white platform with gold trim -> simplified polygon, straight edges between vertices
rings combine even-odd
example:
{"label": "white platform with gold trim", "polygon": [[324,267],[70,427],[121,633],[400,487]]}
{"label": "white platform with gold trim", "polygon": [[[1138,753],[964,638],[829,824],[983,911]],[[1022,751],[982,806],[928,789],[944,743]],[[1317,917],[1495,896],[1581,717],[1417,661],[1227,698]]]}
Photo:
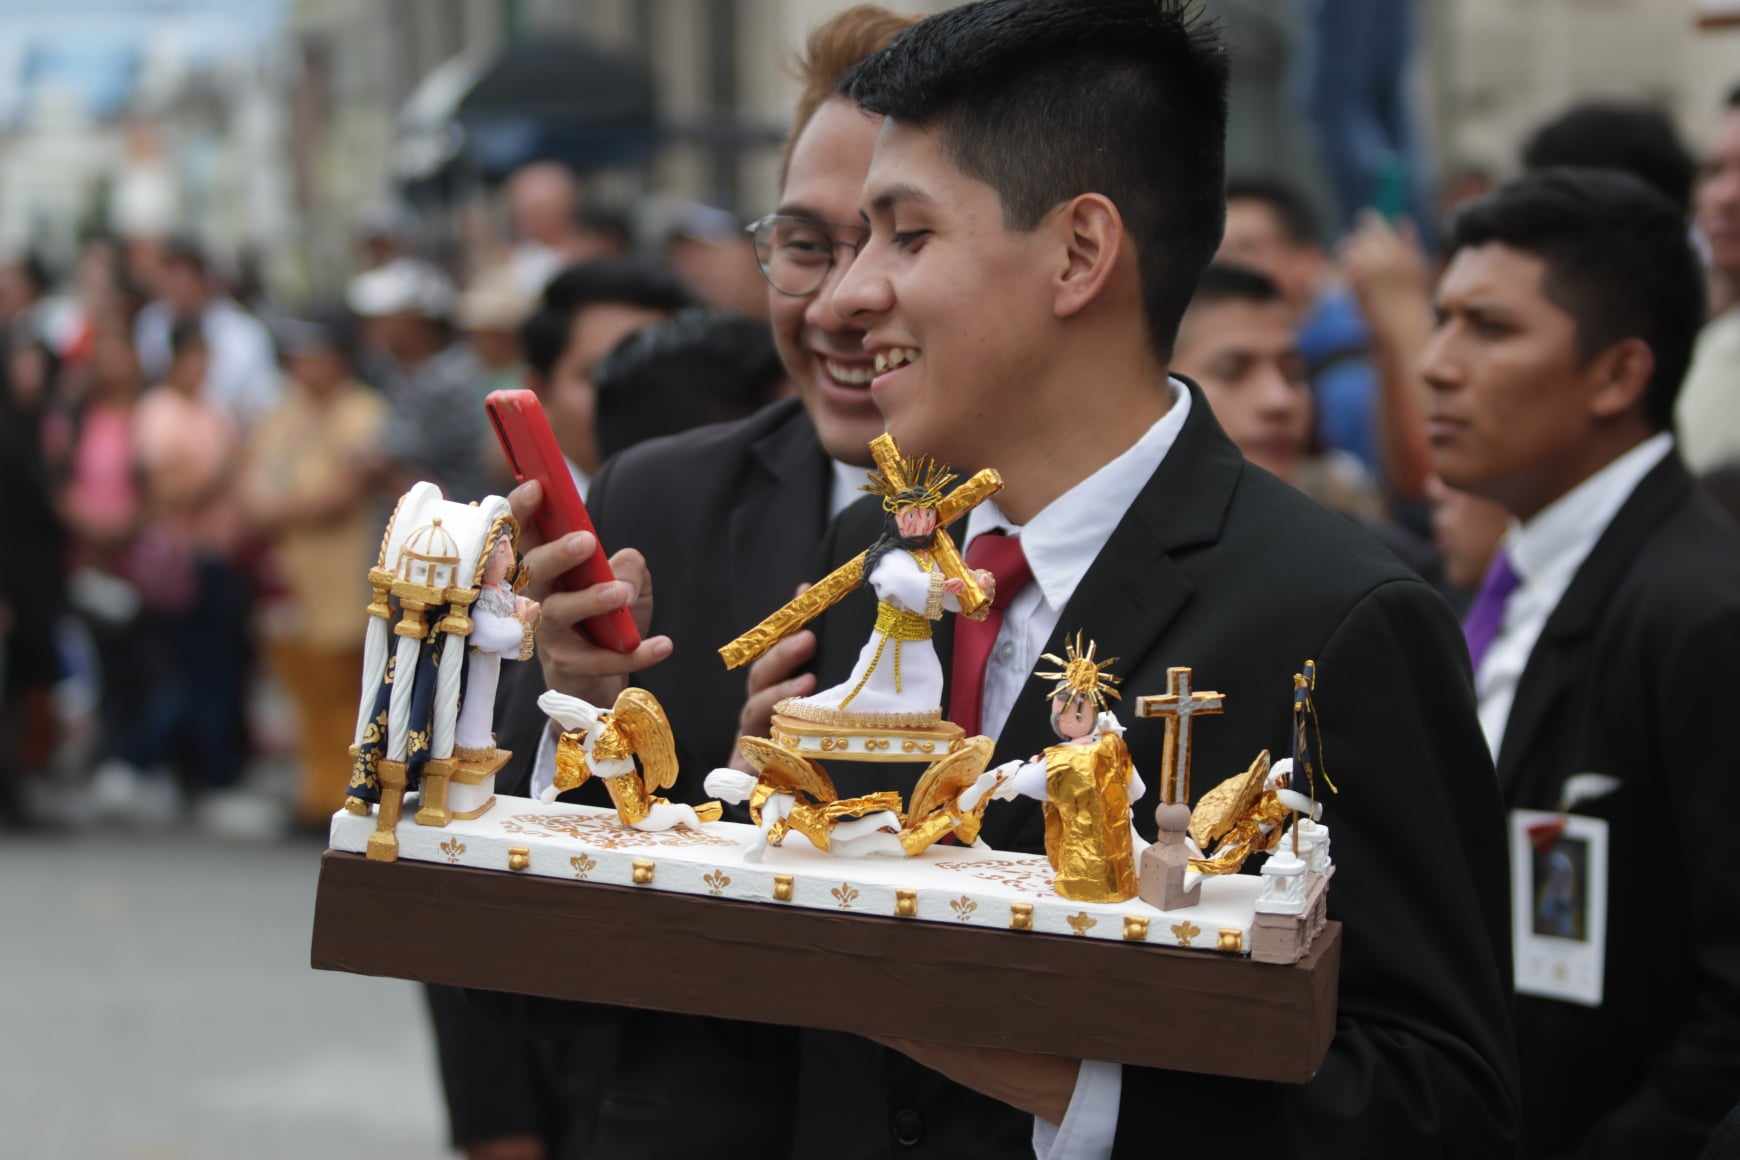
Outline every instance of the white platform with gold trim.
{"label": "white platform with gold trim", "polygon": [[[1051,892],[1052,873],[1044,856],[937,845],[918,857],[846,859],[824,855],[799,839],[767,850],[759,863],[744,860],[758,833],[751,825],[714,822],[697,831],[644,832],[623,826],[613,810],[498,795],[494,807],[481,817],[430,829],[405,820],[397,828],[400,859],[759,902],[911,919],[1246,954],[1250,949],[1259,899],[1268,884],[1264,876],[1234,875],[1203,880],[1199,906],[1165,913],[1138,900],[1104,904],[1073,902]],[[333,816],[329,843],[334,850],[363,853],[376,819],[339,812]]]}

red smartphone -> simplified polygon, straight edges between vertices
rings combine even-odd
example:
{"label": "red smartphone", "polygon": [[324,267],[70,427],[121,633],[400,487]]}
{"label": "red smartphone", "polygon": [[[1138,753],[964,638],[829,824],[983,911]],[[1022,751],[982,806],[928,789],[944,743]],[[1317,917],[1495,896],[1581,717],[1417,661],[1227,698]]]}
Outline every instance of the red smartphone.
{"label": "red smartphone", "polygon": [[[578,530],[598,535],[579,494],[537,395],[528,389],[496,390],[485,398],[486,411],[517,482],[536,479],[542,487],[543,500],[534,516],[539,539],[548,544]],[[642,641],[629,609],[623,608],[585,620],[580,627],[597,646],[628,654]],[[555,579],[551,587],[561,591],[575,591],[615,579],[601,542],[591,558]]]}

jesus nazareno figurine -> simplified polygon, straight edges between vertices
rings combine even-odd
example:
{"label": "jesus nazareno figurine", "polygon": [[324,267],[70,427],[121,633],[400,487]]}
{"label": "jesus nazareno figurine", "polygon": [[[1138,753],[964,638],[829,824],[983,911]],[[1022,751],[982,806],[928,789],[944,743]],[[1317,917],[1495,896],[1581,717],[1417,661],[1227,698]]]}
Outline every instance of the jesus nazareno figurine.
{"label": "jesus nazareno figurine", "polygon": [[[870,724],[884,727],[923,726],[940,720],[943,674],[932,641],[932,623],[948,612],[962,613],[966,578],[946,575],[936,553],[937,507],[954,475],[928,459],[903,461],[900,473],[873,470],[864,490],[881,496],[885,519],[884,532],[865,554],[861,573],[878,597],[876,625],[846,681],[810,696],[783,701],[778,711],[788,716],[826,724]],[[978,616],[995,595],[992,574],[976,569],[970,577],[984,596]]]}
{"label": "jesus nazareno figurine", "polygon": [[931,624],[948,611],[981,618],[991,606],[994,580],[988,571],[967,569],[945,527],[1002,488],[1002,479],[994,470],[982,470],[950,492],[955,475],[926,457],[905,458],[886,433],[869,444],[876,466],[864,489],[881,497],[885,523],[880,536],[867,550],[833,571],[764,621],[718,651],[729,669],[745,665],[867,581],[878,596],[877,625],[847,680],[810,696],[782,701],[775,713],[790,719],[846,728],[924,728],[941,722],[942,671],[931,642]]}

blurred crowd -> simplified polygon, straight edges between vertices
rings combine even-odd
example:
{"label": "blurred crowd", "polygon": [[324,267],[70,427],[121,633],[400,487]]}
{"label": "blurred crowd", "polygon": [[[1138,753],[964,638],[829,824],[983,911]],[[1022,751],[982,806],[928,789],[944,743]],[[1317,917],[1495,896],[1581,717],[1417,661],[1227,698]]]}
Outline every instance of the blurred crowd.
{"label": "blurred crowd", "polygon": [[469,501],[513,486],[481,407],[491,390],[527,387],[539,393],[580,487],[609,454],[647,438],[749,414],[788,390],[764,316],[767,302],[749,238],[727,212],[662,198],[622,215],[588,206],[579,177],[560,165],[539,162],[514,174],[501,191],[512,239],[474,244],[456,271],[421,257],[402,213],[370,213],[356,226],[355,272],[341,300],[289,309],[234,276],[192,239],[91,237],[71,271],[52,271],[27,252],[0,265],[0,462],[7,497],[0,602],[5,698],[0,814],[9,822],[170,824],[186,819],[231,837],[275,837],[294,827],[319,833],[344,796],[368,570],[391,502],[414,480],[434,479],[449,497]]}

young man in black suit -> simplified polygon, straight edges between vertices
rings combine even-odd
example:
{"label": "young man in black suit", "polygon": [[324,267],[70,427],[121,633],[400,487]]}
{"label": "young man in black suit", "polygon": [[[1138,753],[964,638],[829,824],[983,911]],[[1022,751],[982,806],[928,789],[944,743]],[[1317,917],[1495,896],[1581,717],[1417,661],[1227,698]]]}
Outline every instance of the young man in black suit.
{"label": "young man in black suit", "polygon": [[[1116,657],[1126,696],[1164,690],[1167,666],[1194,665],[1198,686],[1226,692],[1229,711],[1194,733],[1197,795],[1266,749],[1286,753],[1292,673],[1315,657],[1326,764],[1341,792],[1326,803],[1338,866],[1329,913],[1345,925],[1338,1034],[1315,1080],[1298,1088],[1065,1059],[899,1043],[901,1056],[862,1041],[808,1034],[801,1077],[798,1155],[873,1156],[904,1148],[931,1155],[1131,1156],[1222,1149],[1241,1127],[1279,1156],[1507,1155],[1517,1129],[1501,816],[1456,623],[1440,599],[1365,533],[1244,460],[1217,425],[1199,389],[1167,373],[1178,321],[1221,236],[1226,64],[1217,38],[1180,4],[1140,0],[986,0],[928,18],[858,68],[846,91],[885,119],[861,200],[871,234],[834,293],[834,308],[861,325],[881,371],[870,387],[900,447],[966,468],[996,466],[1006,487],[959,529],[968,563],[992,557],[1002,621],[982,672],[945,657],[950,708],[999,738],[993,763],[1030,755],[1054,740],[1033,664],[1079,629]],[[869,630],[872,600],[861,594],[831,611],[820,631],[820,680],[839,680]],[[997,849],[1042,850],[1042,810],[1025,801],[987,813],[982,836]],[[836,563],[871,542],[880,513],[872,502],[849,509],[829,535]],[[1160,722],[1129,719],[1127,742],[1150,774],[1161,750]],[[841,793],[890,788],[883,770],[837,765]],[[1082,1002],[1124,1004],[1141,1021],[1143,994],[1103,995],[1084,979]],[[1137,827],[1153,838],[1155,790],[1134,807]],[[1009,1018],[1066,1020],[1068,1011],[1010,1010]]]}
{"label": "young man in black suit", "polygon": [[[524,557],[532,578],[529,594],[543,601],[537,665],[520,666],[517,683],[500,701],[503,744],[517,755],[499,784],[504,793],[535,796],[550,777],[548,723],[535,701],[546,685],[608,707],[628,681],[654,692],[670,715],[683,775],[669,796],[689,803],[704,799],[701,774],[732,759],[737,732],[764,733],[774,700],[814,690],[814,676],[797,671],[809,661],[815,638],[803,632],[769,652],[745,675],[725,670],[714,649],[785,601],[811,573],[821,537],[834,513],[856,498],[882,418],[869,398],[870,358],[862,349],[862,329],[832,310],[831,292],[858,241],[857,200],[880,121],[833,92],[844,72],[912,21],[867,4],[842,13],[812,31],[800,69],[804,85],[784,166],[780,207],[755,229],[776,345],[798,395],[744,420],[640,444],[614,457],[593,480],[586,500],[601,540],[611,549],[616,582],[569,594],[548,594],[548,581],[590,556],[598,542],[589,534],[533,548]],[[574,1113],[562,1154],[608,1157],[760,1157],[783,1154],[789,1137],[795,1049],[791,1032],[774,1027],[575,1004],[515,1004],[542,1041],[540,1079],[555,1086]],[[630,605],[645,639],[636,653],[624,657],[592,646],[573,628],[591,614]],[[511,496],[523,528],[540,497],[530,484]],[[607,806],[610,800],[590,784],[563,799]]]}
{"label": "young man in black suit", "polygon": [[[1740,654],[1740,530],[1694,485],[1671,435],[1675,401],[1704,311],[1701,273],[1677,206],[1634,178],[1611,171],[1548,170],[1525,178],[1466,208],[1452,228],[1450,261],[1437,290],[1440,323],[1425,356],[1432,457],[1446,484],[1500,503],[1515,520],[1464,623],[1475,666],[1480,715],[1508,807],[1551,812],[1526,843],[1517,835],[1519,930],[1517,1023],[1530,1152],[1545,1156],[1697,1155],[1740,1087],[1740,871],[1729,821],[1740,806],[1740,779],[1725,741]],[[1584,921],[1546,922],[1534,871],[1560,847],[1569,855],[1577,842],[1605,844],[1605,873],[1595,859],[1563,883]],[[1578,993],[1553,976],[1571,953],[1593,962],[1597,988]]]}

